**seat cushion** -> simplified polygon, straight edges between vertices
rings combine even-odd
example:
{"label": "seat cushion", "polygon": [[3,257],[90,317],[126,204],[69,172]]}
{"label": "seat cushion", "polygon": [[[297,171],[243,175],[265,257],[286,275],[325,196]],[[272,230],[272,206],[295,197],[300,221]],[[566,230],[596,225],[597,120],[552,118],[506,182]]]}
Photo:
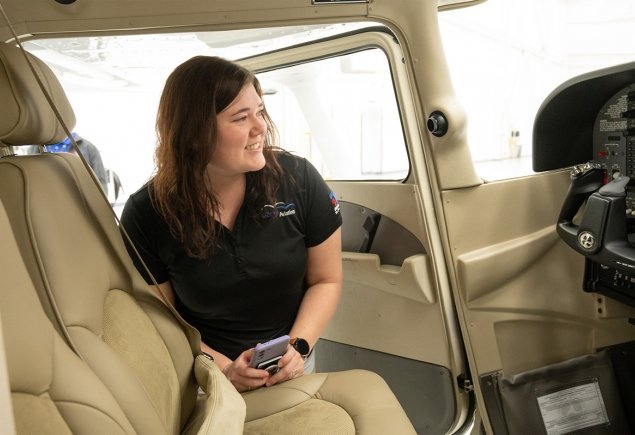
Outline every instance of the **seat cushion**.
{"label": "seat cushion", "polygon": [[245,428],[245,434],[370,434],[415,434],[414,429],[396,398],[384,380],[376,374],[365,370],[350,370],[342,372],[311,374],[267,388],[263,388],[242,394],[248,407]]}
{"label": "seat cushion", "polygon": [[352,418],[343,408],[324,400],[310,398],[295,406],[250,422],[246,424],[244,434],[268,434],[311,435],[321,434],[338,435],[349,435],[356,434],[355,425]]}

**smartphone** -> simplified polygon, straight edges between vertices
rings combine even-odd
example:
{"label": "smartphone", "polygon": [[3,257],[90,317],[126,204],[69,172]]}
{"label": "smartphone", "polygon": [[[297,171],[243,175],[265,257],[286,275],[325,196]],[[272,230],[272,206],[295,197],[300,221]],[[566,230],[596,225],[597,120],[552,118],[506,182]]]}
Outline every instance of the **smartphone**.
{"label": "smartphone", "polygon": [[279,369],[276,363],[285,353],[287,349],[290,337],[285,335],[271,340],[267,342],[258,344],[255,348],[252,358],[249,365],[251,367],[267,370],[270,374],[276,373]]}

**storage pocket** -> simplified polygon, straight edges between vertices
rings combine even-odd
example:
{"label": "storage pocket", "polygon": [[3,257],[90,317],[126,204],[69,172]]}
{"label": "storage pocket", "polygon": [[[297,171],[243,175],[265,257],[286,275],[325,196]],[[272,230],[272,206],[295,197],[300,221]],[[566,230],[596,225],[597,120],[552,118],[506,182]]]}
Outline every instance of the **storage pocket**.
{"label": "storage pocket", "polygon": [[613,434],[630,433],[609,353],[605,350],[597,353],[583,356],[522,373],[506,378],[499,378],[498,385],[505,423],[510,434],[545,434],[549,435],[582,432],[586,435],[599,434]]}

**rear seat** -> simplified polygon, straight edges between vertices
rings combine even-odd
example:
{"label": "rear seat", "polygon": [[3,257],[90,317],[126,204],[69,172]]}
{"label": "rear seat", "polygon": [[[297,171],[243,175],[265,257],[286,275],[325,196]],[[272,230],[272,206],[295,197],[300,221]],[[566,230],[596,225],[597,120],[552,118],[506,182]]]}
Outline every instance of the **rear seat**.
{"label": "rear seat", "polygon": [[[70,154],[25,155],[0,158],[0,202],[4,204],[20,257],[28,272],[30,283],[11,288],[3,285],[8,276],[23,274],[20,267],[3,270],[1,292],[4,301],[10,301],[15,291],[33,292],[33,297],[25,303],[35,312],[45,313],[52,336],[51,341],[68,353],[69,348],[83,360],[91,374],[70,383],[82,383],[87,376],[95,376],[108,388],[104,395],[95,387],[96,398],[107,403],[111,394],[136,434],[213,433],[284,434],[355,434],[416,433],[385,381],[375,374],[359,370],[329,374],[308,375],[276,386],[239,395],[214,365],[200,355],[198,333],[163,304],[146,285],[132,265],[107,202],[78,157]],[[0,101],[6,114],[0,120],[0,145],[44,144],[57,142],[66,137],[40,91],[21,52],[15,46],[0,44]],[[44,63],[29,54],[70,130],[74,125],[74,114],[56,78]],[[15,416],[30,409],[15,399],[17,384],[12,372],[10,378]],[[206,386],[209,394],[197,396],[197,386],[209,382]],[[9,362],[19,349],[8,346]],[[56,370],[72,363],[52,361]],[[73,433],[96,433],[90,430],[73,430]]]}

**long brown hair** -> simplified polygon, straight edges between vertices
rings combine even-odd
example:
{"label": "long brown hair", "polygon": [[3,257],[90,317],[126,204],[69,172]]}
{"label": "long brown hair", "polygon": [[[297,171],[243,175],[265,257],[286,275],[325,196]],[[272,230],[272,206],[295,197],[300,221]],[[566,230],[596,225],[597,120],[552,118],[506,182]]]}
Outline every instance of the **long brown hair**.
{"label": "long brown hair", "polygon": [[[207,189],[205,171],[216,146],[217,132],[217,115],[234,100],[245,86],[252,84],[261,97],[262,89],[254,74],[240,65],[218,57],[196,56],[177,67],[168,77],[160,100],[156,123],[158,142],[155,154],[155,160],[157,171],[150,184],[150,194],[154,205],[167,223],[173,236],[183,244],[188,254],[198,258],[205,258],[218,244],[221,228],[213,216],[219,216],[219,200]],[[275,203],[275,194],[282,177],[282,170],[277,160],[276,131],[272,121],[264,108],[263,116],[268,128],[262,149],[267,163],[263,169],[249,174],[248,190],[245,199],[254,219],[260,211],[255,208],[267,203]]]}

